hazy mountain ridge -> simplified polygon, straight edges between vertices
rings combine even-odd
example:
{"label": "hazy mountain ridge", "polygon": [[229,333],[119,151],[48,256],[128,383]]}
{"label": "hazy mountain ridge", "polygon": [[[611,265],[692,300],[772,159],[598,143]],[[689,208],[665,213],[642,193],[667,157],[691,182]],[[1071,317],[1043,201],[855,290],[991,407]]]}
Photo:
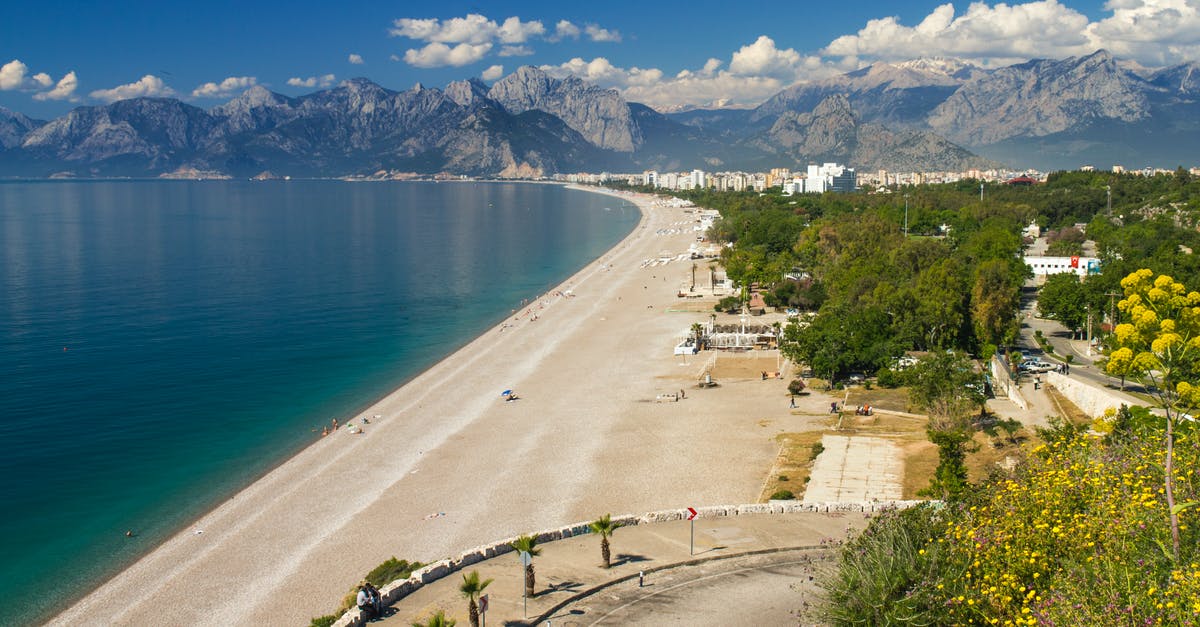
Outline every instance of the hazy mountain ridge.
{"label": "hazy mountain ridge", "polygon": [[[751,115],[752,124],[773,124],[790,113],[808,113],[828,97],[844,94],[862,122],[881,124],[896,130],[931,131],[978,154],[1015,165],[1052,168],[1070,168],[1095,161],[1168,164],[1176,160],[1190,165],[1200,161],[1200,152],[1192,148],[1200,138],[1200,125],[1196,124],[1200,91],[1200,64],[1193,62],[1151,71],[1118,60],[1105,50],[1088,55],[1059,60],[1037,59],[1007,67],[987,69],[948,59],[921,59],[899,63],[877,63],[843,75],[790,87],[764,102]],[[704,124],[720,119],[719,114],[706,117],[693,111],[687,123]]]}

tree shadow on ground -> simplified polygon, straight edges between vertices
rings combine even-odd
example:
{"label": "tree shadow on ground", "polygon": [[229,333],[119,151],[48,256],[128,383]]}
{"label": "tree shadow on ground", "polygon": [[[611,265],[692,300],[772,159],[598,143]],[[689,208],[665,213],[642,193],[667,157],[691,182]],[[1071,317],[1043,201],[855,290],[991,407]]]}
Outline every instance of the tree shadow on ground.
{"label": "tree shadow on ground", "polygon": [[648,557],[634,554],[617,554],[615,559],[610,565],[614,567],[626,564],[643,562],[651,560]]}
{"label": "tree shadow on ground", "polygon": [[583,586],[582,582],[570,581],[564,581],[551,584],[548,585],[546,589],[535,594],[535,596],[539,596],[547,594],[551,594],[559,592],[575,592]]}

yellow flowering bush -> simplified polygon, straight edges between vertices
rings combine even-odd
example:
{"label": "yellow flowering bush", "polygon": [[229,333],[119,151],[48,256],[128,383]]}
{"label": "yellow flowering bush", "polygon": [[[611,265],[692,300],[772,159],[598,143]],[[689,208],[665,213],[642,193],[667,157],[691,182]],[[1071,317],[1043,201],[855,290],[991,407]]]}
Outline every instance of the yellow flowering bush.
{"label": "yellow flowering bush", "polygon": [[[1140,426],[1116,415],[1111,420],[1112,435],[1103,440],[1067,428],[1047,436],[1047,444],[1037,449],[1016,477],[985,484],[964,501],[913,513],[905,512],[876,519],[863,533],[846,544],[839,569],[827,582],[830,604],[844,604],[826,617],[838,624],[1127,625],[1200,625],[1200,536],[1192,525],[1200,525],[1200,511],[1191,508],[1180,513],[1184,553],[1174,562],[1163,497],[1161,427],[1144,411]],[[1182,501],[1200,500],[1200,443],[1191,429],[1176,435],[1176,491]],[[926,532],[922,542],[909,546],[901,539],[915,536]],[[867,572],[892,585],[871,584]],[[845,612],[848,597],[854,599],[856,613]],[[853,568],[860,576],[847,580],[841,573]]]}

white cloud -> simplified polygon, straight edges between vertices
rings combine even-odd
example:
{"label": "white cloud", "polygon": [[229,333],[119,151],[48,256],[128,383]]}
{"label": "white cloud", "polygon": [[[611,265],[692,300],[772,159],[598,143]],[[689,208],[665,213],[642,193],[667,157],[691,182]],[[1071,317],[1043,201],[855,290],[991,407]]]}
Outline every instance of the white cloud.
{"label": "white cloud", "polygon": [[47,73],[39,73],[32,76],[31,79],[39,88],[47,88],[54,84],[52,79]]}
{"label": "white cloud", "polygon": [[717,71],[722,61],[710,58],[700,70],[684,70],[667,79],[661,70],[653,68],[622,68],[615,66],[605,58],[599,57],[589,61],[577,57],[557,66],[542,66],[543,70],[557,77],[572,75],[594,82],[602,86],[618,89],[626,99],[658,108],[669,108],[681,105],[707,105],[716,102],[731,104],[756,104],[790,84],[776,78],[763,76],[739,76],[727,71]]}
{"label": "white cloud", "polygon": [[569,38],[572,39],[578,39],[581,34],[581,29],[568,20],[561,20],[556,24],[554,34],[548,39],[551,41],[558,41]]}
{"label": "white cloud", "polygon": [[116,101],[142,97],[165,97],[174,96],[176,92],[164,83],[161,78],[151,75],[145,75],[136,82],[118,86],[110,89],[93,90],[89,95],[95,99],[111,103]]}
{"label": "white cloud", "polygon": [[621,42],[621,36],[619,32],[602,28],[594,24],[589,24],[585,26],[585,32],[592,41],[597,42]]}
{"label": "white cloud", "polygon": [[12,90],[24,87],[26,83],[26,74],[28,70],[27,66],[19,60],[14,59],[0,67],[0,90]]}
{"label": "white cloud", "polygon": [[476,62],[493,52],[501,57],[526,56],[534,53],[533,48],[527,44],[538,39],[553,42],[579,38],[584,32],[594,42],[620,42],[620,32],[603,28],[595,24],[589,24],[582,28],[567,20],[560,20],[555,24],[553,32],[549,32],[541,20],[522,21],[519,17],[511,16],[499,23],[481,14],[472,13],[465,16],[442,20],[438,19],[401,18],[394,20],[389,32],[390,36],[406,38],[426,43],[423,47],[407,50],[403,58],[408,64],[426,68],[464,65]]}
{"label": "white cloud", "polygon": [[491,81],[499,79],[503,76],[503,65],[493,65],[485,69],[481,74],[481,78],[486,81]]}
{"label": "white cloud", "polygon": [[500,24],[480,14],[469,14],[465,17],[443,20],[402,18],[394,20],[393,27],[389,31],[390,35],[433,43],[478,45],[498,42],[506,44],[518,44],[545,33],[544,25],[539,21],[522,22],[518,17],[510,17]]}
{"label": "white cloud", "polygon": [[490,43],[477,44],[461,43],[452,48],[444,43],[433,42],[420,49],[411,49],[405,52],[404,61],[416,67],[428,68],[448,66],[463,66],[479,61],[489,52],[492,47]]}
{"label": "white cloud", "polygon": [[1109,17],[1089,25],[1086,36],[1098,47],[1104,47],[1120,57],[1132,58],[1147,65],[1166,65],[1200,59],[1200,3],[1195,0],[1110,0],[1106,6],[1113,14]]}
{"label": "white cloud", "polygon": [[836,38],[821,53],[828,56],[862,60],[905,60],[919,57],[942,56],[956,57],[987,66],[1005,65],[1034,58],[1059,58],[1088,54],[1102,48],[1121,58],[1132,59],[1149,66],[1167,65],[1200,58],[1200,3],[1195,0],[1110,0],[1104,7],[1112,15],[1093,23],[1083,14],[1054,0],[1038,0],[1020,4],[974,2],[960,15],[949,2],[937,7],[916,26],[904,26],[895,16],[869,20],[857,33]]}
{"label": "white cloud", "polygon": [[323,88],[331,86],[335,81],[337,77],[333,74],[327,74],[325,75],[302,78],[294,77],[290,78],[286,81],[289,86],[311,88],[318,87]]}
{"label": "white cloud", "polygon": [[69,100],[73,101],[77,100],[75,93],[78,86],[78,81],[75,71],[70,71],[49,91],[37,93],[32,97],[36,100],[42,101],[49,100]]}
{"label": "white cloud", "polygon": [[219,83],[211,82],[205,83],[199,86],[192,91],[191,96],[198,98],[224,98],[229,97],[246,89],[247,88],[257,84],[256,77],[244,77],[228,77],[224,79]]}
{"label": "white cloud", "polygon": [[348,63],[359,65],[364,64],[364,60],[362,56],[358,54],[352,53],[348,56]]}
{"label": "white cloud", "polygon": [[400,56],[395,54],[391,54],[389,57],[390,61],[397,62],[402,60]]}
{"label": "white cloud", "polygon": [[795,78],[799,69],[804,66],[805,60],[798,52],[790,48],[783,50],[778,49],[770,37],[761,35],[754,43],[744,46],[732,55],[728,70],[735,75],[750,76],[768,76],[778,78]]}
{"label": "white cloud", "polygon": [[498,56],[502,57],[527,56],[534,54],[534,50],[527,46],[502,46]]}
{"label": "white cloud", "polygon": [[543,24],[539,21],[521,22],[519,18],[515,17],[508,17],[501,25],[498,32],[498,37],[500,42],[506,44],[517,44],[522,43],[533,37],[542,35],[546,32]]}

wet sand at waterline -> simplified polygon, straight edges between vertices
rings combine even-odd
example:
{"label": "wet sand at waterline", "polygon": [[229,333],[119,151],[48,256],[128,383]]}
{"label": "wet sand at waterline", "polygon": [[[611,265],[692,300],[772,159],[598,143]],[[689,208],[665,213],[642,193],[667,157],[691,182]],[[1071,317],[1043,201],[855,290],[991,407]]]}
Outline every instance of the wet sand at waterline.
{"label": "wet sand at waterline", "polygon": [[[755,501],[778,451],[775,433],[816,428],[815,417],[789,412],[784,380],[728,379],[715,388],[699,389],[696,382],[713,366],[713,355],[675,356],[671,350],[692,323],[707,321],[711,308],[676,296],[691,280],[690,260],[648,266],[644,260],[683,253],[698,235],[689,227],[696,217],[683,209],[651,205],[651,198],[622,195],[643,210],[642,223],[620,244],[546,295],[349,421],[363,428],[361,434],[343,428],[318,441],[212,511],[54,619],[58,624],[305,624],[312,617],[331,612],[365,573],[391,556],[428,563],[496,539],[603,515]],[[656,402],[683,389],[686,397],[677,402]],[[511,388],[520,399],[505,403],[500,393]]]}

